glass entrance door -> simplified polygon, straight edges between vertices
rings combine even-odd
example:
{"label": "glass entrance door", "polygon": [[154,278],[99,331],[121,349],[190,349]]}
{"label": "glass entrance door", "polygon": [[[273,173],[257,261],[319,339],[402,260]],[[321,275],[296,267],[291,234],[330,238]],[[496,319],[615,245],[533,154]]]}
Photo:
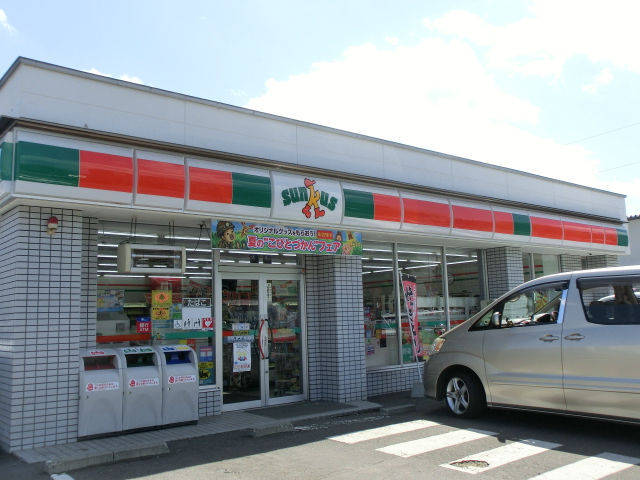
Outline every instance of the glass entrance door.
{"label": "glass entrance door", "polygon": [[277,274],[235,274],[230,273],[222,275],[222,306],[223,410],[245,409],[304,400],[303,351],[302,331],[303,327],[300,289],[301,281],[300,276]]}

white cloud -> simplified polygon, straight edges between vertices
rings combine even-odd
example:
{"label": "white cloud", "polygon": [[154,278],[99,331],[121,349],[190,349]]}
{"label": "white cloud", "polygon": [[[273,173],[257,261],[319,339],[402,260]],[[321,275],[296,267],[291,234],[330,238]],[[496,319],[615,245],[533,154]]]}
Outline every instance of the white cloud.
{"label": "white cloud", "polygon": [[240,97],[246,95],[246,93],[242,90],[231,89],[231,91],[232,95]]}
{"label": "white cloud", "polygon": [[[145,83],[138,77],[132,77],[126,74],[124,74],[117,78],[124,81],[140,84],[141,84]],[[90,70],[85,70],[86,72],[107,77],[114,78],[113,75],[108,74],[100,72],[100,71],[95,68],[91,68]]]}
{"label": "white cloud", "polygon": [[143,84],[143,81],[138,77],[132,77],[126,74],[123,74],[118,78],[125,81],[139,84]]}
{"label": "white cloud", "polygon": [[469,12],[451,11],[436,19],[424,19],[424,25],[435,31],[465,38],[488,48],[487,55],[489,66],[518,72],[524,75],[558,78],[562,74],[565,63],[573,57],[583,56],[594,62],[609,62],[615,67],[627,69],[634,72],[640,72],[640,58],[637,54],[637,46],[640,42],[640,31],[637,27],[637,19],[640,14],[640,3],[635,0],[610,0],[604,5],[600,0],[530,0],[529,16],[518,21],[504,26],[495,26],[488,24],[479,16]]}
{"label": "white cloud", "polygon": [[0,25],[11,34],[15,33],[16,29],[12,26],[9,24],[7,15],[5,13],[1,8],[0,10]]}
{"label": "white cloud", "polygon": [[[269,79],[266,83],[266,94],[248,100],[247,108],[346,130],[581,184],[627,194],[629,208],[640,208],[640,181],[631,179],[614,183],[601,182],[601,162],[587,149],[579,144],[562,145],[549,138],[540,138],[527,131],[538,122],[540,107],[523,98],[506,92],[493,81],[492,72],[498,67],[521,73],[553,78],[561,74],[565,63],[572,56],[585,55],[594,62],[607,62],[613,66],[621,64],[616,54],[594,47],[595,41],[589,41],[590,49],[579,45],[585,38],[586,27],[578,28],[577,39],[567,34],[570,23],[564,2],[555,2],[561,14],[557,21],[547,12],[550,2],[534,1],[532,11],[535,16],[504,27],[493,26],[471,13],[451,12],[435,20],[425,20],[425,25],[440,32],[448,32],[464,38],[443,37],[426,39],[414,46],[376,47],[370,44],[347,48],[340,60],[314,63],[308,71],[281,80]],[[595,90],[613,79],[612,68],[606,67],[591,83]],[[575,15],[595,20],[596,15],[571,12]],[[546,39],[541,26],[553,28]],[[636,59],[633,54],[627,61],[630,69]],[[594,11],[592,3],[586,2],[588,12]],[[471,41],[488,48],[478,50]],[[630,34],[632,40],[637,34],[635,28]],[[580,10],[572,0],[568,3]]]}
{"label": "white cloud", "polygon": [[397,46],[399,43],[399,39],[395,37],[385,37],[385,41],[392,45]]}
{"label": "white cloud", "polygon": [[609,84],[613,79],[613,75],[610,68],[605,68],[596,76],[595,76],[592,83],[584,86],[582,90],[590,94],[594,94],[598,91],[601,86]]}

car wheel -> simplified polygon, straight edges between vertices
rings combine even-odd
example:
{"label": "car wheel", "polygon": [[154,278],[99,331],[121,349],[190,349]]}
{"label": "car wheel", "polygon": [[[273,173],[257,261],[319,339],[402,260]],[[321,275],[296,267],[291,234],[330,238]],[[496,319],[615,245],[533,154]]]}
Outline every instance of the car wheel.
{"label": "car wheel", "polygon": [[451,413],[457,417],[464,418],[472,418],[480,414],[486,407],[486,398],[483,386],[477,377],[471,374],[464,372],[456,372],[450,376],[446,386],[446,401]]}

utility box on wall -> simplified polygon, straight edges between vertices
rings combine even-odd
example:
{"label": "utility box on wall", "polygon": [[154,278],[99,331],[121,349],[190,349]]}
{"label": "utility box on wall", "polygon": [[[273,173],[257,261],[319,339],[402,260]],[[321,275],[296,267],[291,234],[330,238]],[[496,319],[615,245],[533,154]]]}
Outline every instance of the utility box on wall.
{"label": "utility box on wall", "polygon": [[147,245],[126,243],[118,245],[118,256],[117,261],[118,273],[127,274],[143,274],[172,275],[184,273],[186,268],[186,252],[185,247],[181,246],[159,245]]}

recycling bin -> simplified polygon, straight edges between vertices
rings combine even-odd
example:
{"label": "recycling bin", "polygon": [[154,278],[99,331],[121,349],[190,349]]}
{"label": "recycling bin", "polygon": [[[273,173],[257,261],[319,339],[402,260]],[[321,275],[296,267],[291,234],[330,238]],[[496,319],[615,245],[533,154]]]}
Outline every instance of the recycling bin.
{"label": "recycling bin", "polygon": [[114,349],[105,349],[95,348],[80,351],[80,368],[79,377],[80,388],[78,437],[82,437],[122,431],[123,427],[123,394],[122,363],[120,358]]}
{"label": "recycling bin", "polygon": [[161,425],[162,419],[162,404],[161,359],[159,354],[153,347],[129,347],[116,349],[122,363],[122,377],[124,393],[122,400],[122,430],[127,430],[147,428]]}
{"label": "recycling bin", "polygon": [[162,373],[162,424],[165,425],[198,421],[198,407],[199,377],[197,356],[194,350],[186,345],[166,345],[154,347],[161,357]]}

